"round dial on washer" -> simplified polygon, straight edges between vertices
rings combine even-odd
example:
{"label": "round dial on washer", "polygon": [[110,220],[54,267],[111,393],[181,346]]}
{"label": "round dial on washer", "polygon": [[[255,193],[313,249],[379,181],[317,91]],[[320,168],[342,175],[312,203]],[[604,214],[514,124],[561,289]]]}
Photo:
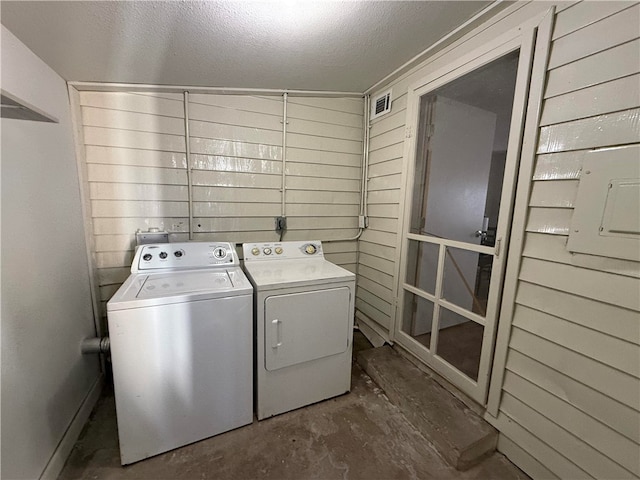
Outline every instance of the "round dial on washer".
{"label": "round dial on washer", "polygon": [[183,256],[184,254],[185,253],[181,250],[178,250],[174,252],[175,257],[179,258]]}
{"label": "round dial on washer", "polygon": [[143,255],[143,260],[146,261],[150,261],[152,259],[152,255],[147,253],[148,254]]}
{"label": "round dial on washer", "polygon": [[283,253],[283,249],[280,247],[276,247],[275,249],[275,253],[279,255]]}
{"label": "round dial on washer", "polygon": [[316,253],[317,252],[317,248],[316,246],[312,244],[309,244],[305,246],[305,253],[311,255]]}
{"label": "round dial on washer", "polygon": [[166,252],[161,252],[159,255],[160,258],[162,259],[166,259],[168,255]]}
{"label": "round dial on washer", "polygon": [[255,256],[256,256],[260,254],[260,250],[256,247],[254,247],[251,251],[251,253]]}
{"label": "round dial on washer", "polygon": [[214,249],[213,254],[216,259],[224,259],[227,255],[227,250],[222,247],[216,247],[218,248]]}
{"label": "round dial on washer", "polygon": [[272,252],[271,248],[267,247],[263,249],[263,253],[266,255],[270,255]]}

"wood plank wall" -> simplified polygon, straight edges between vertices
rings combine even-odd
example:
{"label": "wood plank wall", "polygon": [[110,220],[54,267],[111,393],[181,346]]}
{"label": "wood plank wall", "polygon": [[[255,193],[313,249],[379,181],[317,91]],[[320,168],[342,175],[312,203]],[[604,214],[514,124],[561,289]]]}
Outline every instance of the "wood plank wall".
{"label": "wood plank wall", "polygon": [[[499,449],[534,478],[634,478],[640,476],[640,264],[611,258],[572,254],[565,249],[585,151],[618,146],[640,152],[640,5],[636,2],[583,2],[558,3],[540,125],[540,136],[530,198],[525,241],[501,402],[496,424],[500,431]],[[380,87],[377,93],[393,88],[392,114],[373,121],[370,151],[371,177],[368,201],[371,223],[360,244],[358,319],[387,337],[394,308],[392,289],[398,279],[394,275],[398,214],[402,200],[399,177],[402,172],[407,92],[409,85],[511,28],[527,23],[552,5],[544,2],[517,3],[455,45],[437,54],[396,81]]]}
{"label": "wood plank wall", "polygon": [[[80,94],[94,249],[102,313],[106,302],[128,276],[134,248],[136,230],[157,227],[169,231],[171,241],[186,241],[188,237],[188,198],[183,95],[170,93],[87,92]],[[189,136],[193,175],[194,240],[214,240],[235,242],[274,241],[278,238],[274,231],[274,217],[281,214],[283,98],[279,96],[192,94],[189,98]],[[286,210],[288,229],[283,240],[316,239],[333,242],[324,244],[328,259],[352,271],[356,269],[357,241],[335,241],[350,238],[357,234],[360,194],[363,127],[363,100],[357,98],[289,97],[288,106],[286,184]]]}
{"label": "wood plank wall", "polygon": [[631,478],[640,476],[640,280],[640,264],[633,262],[570,253],[566,247],[584,154],[590,150],[614,147],[627,148],[640,160],[640,5],[620,2],[582,2],[559,12],[555,20],[540,127],[540,134],[513,323],[499,416],[503,448],[508,453],[519,449],[542,464],[554,476],[565,478]]}

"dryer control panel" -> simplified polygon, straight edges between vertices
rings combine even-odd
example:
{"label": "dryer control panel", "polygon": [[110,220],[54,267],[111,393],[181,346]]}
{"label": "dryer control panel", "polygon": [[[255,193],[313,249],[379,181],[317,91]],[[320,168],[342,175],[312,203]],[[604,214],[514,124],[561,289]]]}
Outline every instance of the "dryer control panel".
{"label": "dryer control panel", "polygon": [[315,258],[324,258],[321,241],[290,241],[287,242],[253,243],[243,244],[243,254],[245,262],[276,260],[287,260]]}
{"label": "dryer control panel", "polygon": [[136,273],[144,271],[154,271],[168,269],[174,270],[179,269],[190,269],[219,267],[239,266],[239,259],[234,246],[228,242],[183,242],[179,243],[167,243],[142,245],[137,248],[131,267],[131,272]]}

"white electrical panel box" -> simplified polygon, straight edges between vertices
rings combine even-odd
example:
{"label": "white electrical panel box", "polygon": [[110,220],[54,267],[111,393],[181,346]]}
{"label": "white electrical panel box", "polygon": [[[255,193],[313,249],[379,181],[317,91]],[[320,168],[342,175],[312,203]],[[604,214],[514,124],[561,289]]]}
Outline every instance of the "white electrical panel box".
{"label": "white electrical panel box", "polygon": [[640,147],[634,146],[588,152],[585,156],[567,246],[569,251],[579,253],[631,260],[640,262]]}

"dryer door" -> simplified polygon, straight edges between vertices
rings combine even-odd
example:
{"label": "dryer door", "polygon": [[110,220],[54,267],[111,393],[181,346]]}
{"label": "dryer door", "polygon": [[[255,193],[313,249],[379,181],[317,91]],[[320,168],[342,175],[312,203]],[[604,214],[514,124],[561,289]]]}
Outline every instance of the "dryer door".
{"label": "dryer door", "polygon": [[349,328],[351,324],[349,317],[350,311],[350,292],[348,287],[336,288],[273,296],[268,297],[265,301],[265,331],[265,368],[270,371],[344,352],[348,348]]}

